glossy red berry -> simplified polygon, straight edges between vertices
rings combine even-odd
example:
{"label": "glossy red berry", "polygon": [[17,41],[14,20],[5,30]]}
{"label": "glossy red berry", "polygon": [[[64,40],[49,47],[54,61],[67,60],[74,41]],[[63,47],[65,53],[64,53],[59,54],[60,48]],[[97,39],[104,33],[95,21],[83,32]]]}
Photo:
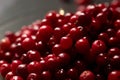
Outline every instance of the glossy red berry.
{"label": "glossy red berry", "polygon": [[69,37],[62,37],[60,41],[60,46],[64,49],[70,49],[71,48],[73,43],[71,38]]}
{"label": "glossy red berry", "polygon": [[45,63],[47,70],[52,70],[56,69],[59,63],[58,64],[57,57],[55,56],[50,56],[52,57],[47,57],[49,58],[45,59],[46,65]]}
{"label": "glossy red berry", "polygon": [[18,66],[19,65],[23,63],[19,60],[13,60],[11,64],[11,68],[13,73],[16,74],[16,70]]}
{"label": "glossy red berry", "polygon": [[120,41],[120,29],[119,30],[118,29],[116,33],[117,39],[119,39]]}
{"label": "glossy red berry", "polygon": [[41,80],[52,80],[52,76],[50,72],[48,71],[43,71],[40,76],[41,78]]}
{"label": "glossy red berry", "polygon": [[27,78],[27,80],[39,80],[40,78],[40,76],[38,74],[34,73],[30,73]]}
{"label": "glossy red berry", "polygon": [[57,13],[54,11],[49,12],[46,16],[46,19],[53,21],[56,20],[57,17],[56,16]]}
{"label": "glossy red berry", "polygon": [[39,61],[41,56],[40,57],[40,53],[37,51],[33,50],[29,50],[27,53],[27,55],[29,59],[29,60],[34,61]]}
{"label": "glossy red berry", "polygon": [[104,33],[100,33],[98,36],[98,39],[104,41],[104,42],[108,42],[109,38],[108,34],[103,32]]}
{"label": "glossy red berry", "polygon": [[107,33],[109,37],[111,37],[115,36],[115,30],[111,28],[108,28],[106,32]]}
{"label": "glossy red berry", "polygon": [[64,69],[60,69],[56,71],[55,75],[55,79],[58,80],[64,80],[66,76],[66,73]]}
{"label": "glossy red berry", "polygon": [[110,37],[108,42],[109,44],[109,46],[113,46],[114,47],[118,45],[119,43],[119,41],[117,37]]}
{"label": "glossy red berry", "polygon": [[118,69],[120,66],[120,55],[114,55],[111,59],[111,65],[114,67],[112,68]]}
{"label": "glossy red berry", "polygon": [[[27,66],[26,64],[21,64],[17,66],[16,70],[16,74],[20,76],[25,79],[26,79],[28,75],[28,71]],[[24,74],[23,75],[23,73],[24,73]]]}
{"label": "glossy red berry", "polygon": [[79,17],[77,15],[73,15],[72,17],[71,15],[70,22],[72,23],[76,23],[77,22]]}
{"label": "glossy red berry", "polygon": [[108,52],[108,56],[111,57],[113,57],[115,55],[120,55],[120,49],[116,47],[112,47],[114,48],[110,48]]}
{"label": "glossy red berry", "polygon": [[99,66],[103,66],[107,64],[108,63],[108,59],[106,55],[104,54],[106,53],[101,53],[97,56],[96,61],[96,62]]}
{"label": "glossy red berry", "polygon": [[67,76],[72,79],[78,79],[79,74],[78,76],[78,70],[74,68],[72,68],[67,71]]}
{"label": "glossy red berry", "polygon": [[27,55],[28,54],[22,54],[21,58],[19,59],[23,62],[22,63],[28,64],[30,61]]}
{"label": "glossy red berry", "polygon": [[4,60],[0,60],[0,66],[5,63],[8,63]]}
{"label": "glossy red berry", "polygon": [[119,19],[114,22],[114,26],[116,30],[120,29],[120,19]]}
{"label": "glossy red berry", "polygon": [[78,40],[75,45],[76,48],[79,53],[84,55],[88,54],[86,53],[89,52],[90,46],[89,41],[87,39],[83,38],[82,38]]}
{"label": "glossy red berry", "polygon": [[40,27],[36,35],[37,36],[37,40],[40,41],[47,42],[53,33],[53,28],[52,30],[51,26],[47,25],[44,25]]}
{"label": "glossy red berry", "polygon": [[14,76],[9,79],[11,80],[23,80],[23,78],[19,76]]}
{"label": "glossy red berry", "polygon": [[79,79],[80,80],[95,80],[95,74],[94,76],[93,72],[89,71],[85,71],[81,73]]}
{"label": "glossy red berry", "polygon": [[0,43],[1,49],[6,51],[7,50],[8,50],[11,44],[10,40],[8,39],[10,38],[5,37],[7,38],[3,38]]}
{"label": "glossy red berry", "polygon": [[70,61],[71,58],[70,58],[69,54],[65,53],[60,53],[58,56],[58,61],[63,67],[63,65],[67,65]]}
{"label": "glossy red berry", "polygon": [[119,75],[120,77],[120,71],[118,70],[119,71],[114,71],[110,72],[108,76],[108,80],[119,80],[120,79]]}
{"label": "glossy red berry", "polygon": [[43,67],[42,66],[40,63],[41,62],[35,61],[30,62],[27,66],[27,69],[29,73],[41,73]]}
{"label": "glossy red berry", "polygon": [[6,63],[5,63],[1,65],[0,68],[0,72],[3,77],[5,77],[7,73],[11,70],[10,64]]}
{"label": "glossy red berry", "polygon": [[5,77],[5,80],[10,80],[10,78],[14,76],[13,72],[8,72]]}
{"label": "glossy red berry", "polygon": [[5,52],[4,55],[4,60],[8,61],[6,62],[11,62],[12,58],[13,60],[14,53],[10,52]]}
{"label": "glossy red berry", "polygon": [[74,40],[72,41],[77,41],[78,39],[83,37],[84,33],[84,28],[81,26],[77,26],[79,27],[75,27],[71,28],[68,34],[68,36],[72,38]]}
{"label": "glossy red berry", "polygon": [[105,51],[106,49],[106,44],[101,40],[96,40],[92,43],[92,47],[91,48],[94,53],[101,53]]}
{"label": "glossy red berry", "polygon": [[78,20],[77,25],[82,26],[88,26],[92,21],[92,20],[91,16],[82,12],[79,12],[75,14],[78,16]]}
{"label": "glossy red berry", "polygon": [[64,51],[61,46],[60,44],[55,44],[52,49],[52,52],[56,55],[58,55]]}
{"label": "glossy red berry", "polygon": [[26,50],[34,49],[35,45],[35,41],[31,38],[26,38],[21,42],[23,43],[21,43],[23,48]]}

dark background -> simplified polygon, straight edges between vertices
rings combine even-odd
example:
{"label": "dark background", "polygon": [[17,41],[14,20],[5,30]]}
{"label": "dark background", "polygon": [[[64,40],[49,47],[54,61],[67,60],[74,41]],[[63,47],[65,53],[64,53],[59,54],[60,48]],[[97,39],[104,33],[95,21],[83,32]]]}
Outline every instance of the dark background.
{"label": "dark background", "polygon": [[[3,37],[5,32],[8,31],[15,31],[20,29],[21,27],[21,26],[30,24],[34,21],[38,19],[42,19],[47,12],[51,10],[55,10],[57,11],[61,8],[62,8],[67,12],[74,12],[75,10],[75,5],[71,3],[69,4],[62,3],[60,0],[0,0],[0,40]],[[112,0],[97,0],[94,2],[107,2]]]}

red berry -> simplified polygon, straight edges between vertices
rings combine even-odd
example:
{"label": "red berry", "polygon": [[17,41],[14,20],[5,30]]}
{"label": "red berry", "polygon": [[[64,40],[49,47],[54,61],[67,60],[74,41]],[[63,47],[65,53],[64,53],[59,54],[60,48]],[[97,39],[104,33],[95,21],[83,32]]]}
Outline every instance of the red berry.
{"label": "red berry", "polygon": [[37,51],[33,50],[29,50],[27,53],[27,55],[29,59],[29,60],[34,61],[39,61],[40,59],[40,53]]}
{"label": "red berry", "polygon": [[60,44],[55,44],[52,49],[52,53],[55,53],[53,54],[58,55],[63,52],[63,50]]}
{"label": "red berry", "polygon": [[35,41],[31,38],[26,38],[21,42],[23,43],[21,43],[23,48],[26,50],[34,49],[35,45]]}
{"label": "red berry", "polygon": [[89,53],[90,46],[89,41],[87,39],[83,38],[79,39],[76,43],[75,46],[79,53],[85,55],[88,51]]}
{"label": "red berry", "polygon": [[80,74],[79,80],[95,80],[95,75],[90,71],[84,71],[84,72]]}
{"label": "red berry", "polygon": [[116,30],[120,29],[120,19],[119,19],[114,22],[114,26]]}
{"label": "red berry", "polygon": [[44,25],[40,27],[36,35],[37,36],[37,40],[40,41],[40,40],[44,42],[47,42],[53,33],[53,29],[50,27],[52,26]]}
{"label": "red berry", "polygon": [[91,48],[94,53],[100,53],[105,52],[106,48],[106,44],[102,41],[100,40],[96,40],[92,43],[92,47]]}
{"label": "red berry", "polygon": [[66,73],[64,69],[60,69],[56,71],[55,75],[55,79],[58,80],[64,80],[66,76]]}
{"label": "red berry", "polygon": [[9,79],[11,80],[23,80],[23,78],[19,76],[14,76]]}
{"label": "red berry", "polygon": [[8,63],[6,61],[2,60],[0,60],[0,66],[5,63]]}
{"label": "red berry", "polygon": [[10,38],[5,37],[7,38],[3,38],[0,43],[1,49],[6,51],[7,50],[8,50],[11,44],[10,40],[8,39]]}
{"label": "red berry", "polygon": [[[28,75],[28,71],[27,66],[26,64],[21,64],[17,66],[16,70],[16,74],[20,76],[25,79],[26,79]],[[23,75],[23,73],[24,73],[24,74]]]}
{"label": "red berry", "polygon": [[69,37],[62,37],[60,41],[60,44],[63,49],[70,49],[71,48],[73,43],[72,44],[72,39]]}
{"label": "red berry", "polygon": [[108,42],[109,38],[108,34],[103,32],[104,33],[100,33],[98,36],[98,39],[104,41],[104,42]]}
{"label": "red berry", "polygon": [[30,73],[27,78],[27,80],[39,80],[40,78],[41,77],[37,75],[39,74],[34,73]]}
{"label": "red berry", "polygon": [[120,29],[119,29],[116,34],[118,40],[119,39],[120,41]]}
{"label": "red berry", "polygon": [[13,72],[8,72],[5,77],[5,80],[10,80],[12,76],[13,77],[14,76]]}
{"label": "red berry", "polygon": [[70,61],[71,58],[70,58],[69,54],[65,53],[60,53],[58,56],[58,63],[59,61],[62,66],[64,65],[67,65]]}
{"label": "red berry", "polygon": [[41,78],[41,80],[52,80],[52,76],[50,72],[48,71],[43,71],[40,76]]}
{"label": "red berry", "polygon": [[41,73],[41,72],[43,68],[41,64],[39,63],[41,62],[33,61],[31,62],[27,65],[27,69],[29,73]]}
{"label": "red berry", "polygon": [[102,53],[101,53],[97,56],[96,61],[96,62],[99,66],[103,66],[108,63],[108,60],[106,55]]}
{"label": "red berry", "polygon": [[7,73],[11,70],[10,64],[6,63],[5,63],[1,65],[0,68],[0,72],[3,77],[5,77]]}
{"label": "red berry", "polygon": [[16,74],[16,70],[19,65],[23,63],[19,60],[13,60],[11,64],[11,68],[13,73]]}
{"label": "red berry", "polygon": [[111,57],[113,57],[115,55],[120,55],[120,49],[116,47],[112,47],[114,48],[110,48],[108,52],[108,56]]}
{"label": "red berry", "polygon": [[59,63],[58,64],[57,57],[55,56],[48,57],[48,55],[46,60],[45,58],[46,65],[45,63],[47,70],[52,70],[56,69]]}
{"label": "red berry", "polygon": [[69,69],[67,72],[67,76],[72,79],[76,79],[75,80],[78,78],[78,75],[79,77],[77,69],[73,68]]}
{"label": "red berry", "polygon": [[110,72],[108,76],[108,80],[119,80],[120,78],[120,71],[118,70],[119,71],[114,71]]}

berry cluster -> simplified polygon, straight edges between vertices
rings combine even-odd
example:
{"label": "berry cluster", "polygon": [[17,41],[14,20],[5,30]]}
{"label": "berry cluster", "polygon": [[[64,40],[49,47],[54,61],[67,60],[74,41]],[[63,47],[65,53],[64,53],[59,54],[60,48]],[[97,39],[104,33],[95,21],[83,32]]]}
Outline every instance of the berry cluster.
{"label": "berry cluster", "polygon": [[84,10],[75,12],[76,13],[66,13],[65,15],[61,15],[58,13],[54,11],[49,12],[45,17],[43,20],[39,20],[30,25],[21,27],[21,30],[15,33],[11,32],[6,32],[5,37],[1,40],[0,45],[0,73],[5,80],[120,80],[120,3],[119,1],[116,3],[112,2],[109,6],[104,4],[102,4],[88,5]]}

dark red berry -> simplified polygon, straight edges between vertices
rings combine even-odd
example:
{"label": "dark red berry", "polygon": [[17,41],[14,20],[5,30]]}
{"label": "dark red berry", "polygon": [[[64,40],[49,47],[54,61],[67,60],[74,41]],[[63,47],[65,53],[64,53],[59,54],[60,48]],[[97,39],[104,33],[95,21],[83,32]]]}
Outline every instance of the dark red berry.
{"label": "dark red berry", "polygon": [[79,79],[80,80],[95,80],[95,75],[90,71],[85,71],[81,73]]}
{"label": "dark red berry", "polygon": [[37,40],[40,41],[47,42],[53,33],[53,29],[50,27],[52,26],[44,25],[40,27],[36,35],[37,36]]}
{"label": "dark red berry", "polygon": [[72,68],[68,70],[67,73],[67,77],[68,77],[72,79],[78,79],[78,75],[79,77],[77,69],[73,68]]}
{"label": "dark red berry", "polygon": [[56,71],[55,75],[55,79],[58,80],[64,80],[66,76],[66,73],[64,69],[60,69]]}
{"label": "dark red berry", "polygon": [[[28,71],[27,66],[26,64],[21,64],[17,66],[16,70],[16,74],[20,76],[25,79],[26,79],[28,75]],[[24,73],[24,74],[23,75],[23,73]]]}
{"label": "dark red berry", "polygon": [[60,53],[58,56],[58,63],[59,61],[62,66],[64,65],[67,65],[70,61],[71,58],[70,58],[69,54],[65,53]]}
{"label": "dark red berry", "polygon": [[11,79],[14,75],[13,72],[8,72],[5,77],[5,80],[10,80],[10,77]]}
{"label": "dark red berry", "polygon": [[6,63],[5,63],[1,65],[0,68],[0,72],[3,77],[5,77],[7,73],[11,70],[10,64]]}
{"label": "dark red berry", "polygon": [[119,19],[114,22],[114,26],[116,30],[120,29],[120,19]]}
{"label": "dark red berry", "polygon": [[16,74],[16,70],[18,66],[19,65],[23,63],[19,60],[13,60],[11,64],[11,68],[13,73]]}
{"label": "dark red berry", "polygon": [[29,50],[27,53],[27,55],[29,59],[29,60],[34,61],[39,61],[41,56],[40,57],[40,53],[37,51],[33,50]]}
{"label": "dark red berry", "polygon": [[63,52],[63,50],[60,44],[55,44],[52,49],[52,52],[56,55],[58,55]]}
{"label": "dark red berry", "polygon": [[41,80],[52,80],[52,76],[50,72],[48,71],[43,71],[40,76],[41,78]]}
{"label": "dark red berry", "polygon": [[75,46],[79,53],[84,55],[88,53],[86,52],[89,52],[90,46],[89,41],[87,39],[83,38],[79,39],[76,43]]}
{"label": "dark red berry", "polygon": [[35,41],[31,38],[26,38],[21,42],[23,43],[21,43],[23,48],[26,50],[34,49],[35,45]]}
{"label": "dark red berry", "polygon": [[120,40],[120,28],[118,31],[117,29],[116,35],[118,40]]}
{"label": "dark red berry", "polygon": [[11,44],[10,40],[8,39],[10,38],[5,37],[7,38],[3,38],[0,43],[1,49],[6,51],[7,50],[8,50]]}
{"label": "dark red berry", "polygon": [[14,76],[9,79],[11,80],[23,80],[23,78],[19,76]]}
{"label": "dark red berry", "polygon": [[40,76],[38,74],[34,73],[30,73],[27,78],[27,80],[39,80],[40,78]]}
{"label": "dark red berry", "polygon": [[101,40],[95,40],[92,44],[91,50],[92,48],[93,53],[101,53],[105,51],[106,49],[106,44]]}
{"label": "dark red berry", "polygon": [[120,78],[120,71],[118,70],[119,71],[114,71],[110,72],[108,76],[108,80],[119,80]]}
{"label": "dark red berry", "polygon": [[106,53],[101,53],[97,56],[96,61],[96,62],[99,66],[103,66],[108,63],[108,60],[106,55],[104,54]]}
{"label": "dark red berry", "polygon": [[43,68],[41,64],[39,64],[41,63],[37,61],[33,61],[31,62],[27,65],[27,69],[29,73],[37,73],[35,74],[41,73],[41,72]]}
{"label": "dark red berry", "polygon": [[113,57],[115,55],[120,55],[120,49],[116,47],[112,47],[114,48],[110,48],[108,52],[108,56],[111,57]]}
{"label": "dark red berry", "polygon": [[64,49],[70,49],[71,48],[73,43],[72,44],[72,39],[69,37],[62,37],[60,41],[60,46]]}

